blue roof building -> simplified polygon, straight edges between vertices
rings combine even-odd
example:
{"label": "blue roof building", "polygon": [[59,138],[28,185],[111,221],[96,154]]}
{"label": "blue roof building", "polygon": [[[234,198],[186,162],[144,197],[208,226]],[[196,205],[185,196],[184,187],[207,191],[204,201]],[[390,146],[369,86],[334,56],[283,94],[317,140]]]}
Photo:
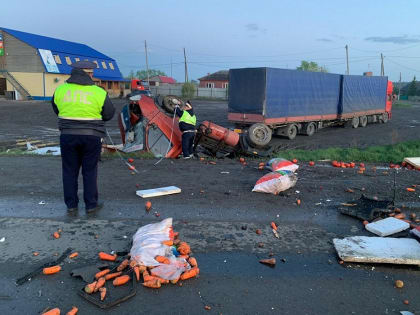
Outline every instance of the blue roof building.
{"label": "blue roof building", "polygon": [[0,70],[0,94],[2,94],[1,87],[1,80],[7,80],[6,91],[14,90],[15,94],[22,99],[28,98],[37,99],[49,99],[53,95],[55,88],[66,80],[71,71],[71,64],[80,60],[88,60],[97,64],[97,68],[94,71],[94,79],[96,83],[106,89],[111,96],[119,95],[120,87],[125,80],[122,76],[116,61],[112,58],[84,44],[38,35],[0,27],[0,50]]}

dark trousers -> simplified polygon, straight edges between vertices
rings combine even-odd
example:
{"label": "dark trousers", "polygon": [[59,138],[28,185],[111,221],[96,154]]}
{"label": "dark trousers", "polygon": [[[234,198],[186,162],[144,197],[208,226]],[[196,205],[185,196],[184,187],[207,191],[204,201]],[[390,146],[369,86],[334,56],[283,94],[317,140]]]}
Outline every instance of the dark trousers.
{"label": "dark trousers", "polygon": [[101,151],[101,138],[96,136],[84,135],[78,135],[62,134],[60,137],[60,143],[62,162],[62,174],[64,194],[64,199],[65,203],[68,208],[74,208],[78,206],[79,199],[78,196],[78,179],[80,168],[82,167],[84,199],[86,209],[96,208],[98,200],[97,175],[98,162]]}
{"label": "dark trousers", "polygon": [[191,155],[192,153],[193,155],[193,144],[195,136],[195,132],[183,132],[182,137],[182,146],[183,156],[186,157]]}

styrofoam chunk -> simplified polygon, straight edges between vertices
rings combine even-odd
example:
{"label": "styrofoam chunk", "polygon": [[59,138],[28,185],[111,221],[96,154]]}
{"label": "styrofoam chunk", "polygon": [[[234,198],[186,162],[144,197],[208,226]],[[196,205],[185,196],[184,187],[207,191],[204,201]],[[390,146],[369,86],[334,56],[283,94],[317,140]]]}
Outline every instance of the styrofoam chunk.
{"label": "styrofoam chunk", "polygon": [[410,226],[408,223],[398,219],[391,217],[385,219],[371,223],[370,223],[365,226],[367,230],[377,235],[382,237],[394,234],[400,232],[409,228]]}
{"label": "styrofoam chunk", "polygon": [[404,238],[390,238],[376,237],[357,236],[341,239],[333,239],[334,246],[339,256],[343,261],[350,262],[383,263],[418,265],[420,266],[420,243],[414,239]]}

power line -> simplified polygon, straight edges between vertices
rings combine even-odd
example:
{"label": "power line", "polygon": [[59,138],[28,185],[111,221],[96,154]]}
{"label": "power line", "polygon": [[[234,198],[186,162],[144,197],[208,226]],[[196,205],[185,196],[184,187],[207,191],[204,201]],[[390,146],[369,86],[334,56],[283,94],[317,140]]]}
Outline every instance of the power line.
{"label": "power line", "polygon": [[387,56],[387,60],[394,64],[407,69],[415,72],[420,72],[420,70],[419,70],[406,66],[394,61]]}

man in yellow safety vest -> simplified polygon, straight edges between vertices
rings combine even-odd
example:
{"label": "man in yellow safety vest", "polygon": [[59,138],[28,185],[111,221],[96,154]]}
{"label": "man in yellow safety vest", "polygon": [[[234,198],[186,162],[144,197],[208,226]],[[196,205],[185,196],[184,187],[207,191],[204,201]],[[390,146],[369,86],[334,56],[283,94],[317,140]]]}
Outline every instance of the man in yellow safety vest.
{"label": "man in yellow safety vest", "polygon": [[78,178],[80,169],[82,167],[84,200],[87,213],[92,213],[102,208],[103,204],[98,202],[97,175],[98,162],[101,151],[101,138],[105,136],[105,121],[112,119],[115,109],[105,90],[95,85],[93,79],[93,70],[97,67],[95,63],[88,61],[80,61],[73,64],[70,78],[56,89],[52,99],[53,110],[59,116],[58,125],[60,132],[60,143],[62,162],[62,172],[64,199],[68,213],[75,213],[78,209]]}
{"label": "man in yellow safety vest", "polygon": [[184,110],[181,110],[177,105],[175,109],[176,110],[176,114],[179,118],[179,127],[182,133],[182,143],[183,159],[189,159],[193,157],[193,144],[195,136],[196,130],[196,118],[190,101],[187,101],[184,106]]}

